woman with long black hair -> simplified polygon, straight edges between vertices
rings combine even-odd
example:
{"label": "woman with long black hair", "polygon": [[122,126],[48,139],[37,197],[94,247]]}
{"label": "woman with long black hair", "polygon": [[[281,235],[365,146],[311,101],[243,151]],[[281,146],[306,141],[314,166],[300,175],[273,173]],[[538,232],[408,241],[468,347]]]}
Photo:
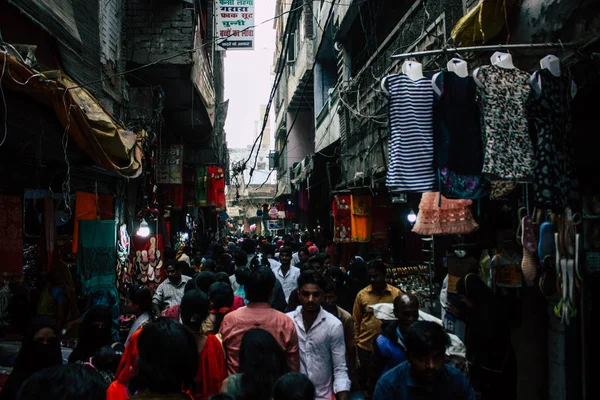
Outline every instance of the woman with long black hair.
{"label": "woman with long black hair", "polygon": [[286,355],[274,337],[267,331],[260,329],[251,329],[244,334],[241,344],[240,357],[240,373],[232,375],[223,382],[221,391],[229,394],[239,400],[271,400],[275,383],[279,377],[289,372]]}

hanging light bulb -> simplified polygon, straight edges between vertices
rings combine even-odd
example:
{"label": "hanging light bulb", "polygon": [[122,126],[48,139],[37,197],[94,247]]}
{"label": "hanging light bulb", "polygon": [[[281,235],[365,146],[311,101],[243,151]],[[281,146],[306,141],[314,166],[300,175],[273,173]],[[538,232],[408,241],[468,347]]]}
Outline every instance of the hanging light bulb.
{"label": "hanging light bulb", "polygon": [[417,216],[413,210],[411,209],[408,215],[407,216],[407,220],[412,224],[414,224],[416,222],[417,218]]}
{"label": "hanging light bulb", "polygon": [[142,219],[142,221],[137,232],[137,235],[142,237],[146,237],[150,235],[150,231],[148,223],[144,220],[146,219]]}

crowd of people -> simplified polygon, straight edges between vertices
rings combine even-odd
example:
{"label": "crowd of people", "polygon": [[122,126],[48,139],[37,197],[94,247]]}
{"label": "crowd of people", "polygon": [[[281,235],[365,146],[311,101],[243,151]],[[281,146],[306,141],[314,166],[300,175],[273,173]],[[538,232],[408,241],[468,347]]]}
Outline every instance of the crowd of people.
{"label": "crowd of people", "polygon": [[[265,238],[245,237],[238,240],[213,245],[206,254],[190,251],[166,261],[166,278],[154,291],[146,286],[132,287],[125,306],[135,319],[128,334],[120,340],[114,334],[114,315],[110,307],[100,304],[91,305],[82,316],[77,345],[65,362],[61,353],[60,336],[74,325],[61,313],[56,320],[43,315],[29,322],[15,366],[0,394],[0,400],[59,399],[168,399],[345,400],[350,398],[393,399],[476,399],[470,384],[463,373],[447,363],[446,352],[451,339],[439,323],[419,320],[419,302],[416,297],[386,283],[386,268],[381,260],[364,261],[357,256],[347,268],[336,267],[329,254],[320,254],[315,244],[280,240],[274,243]],[[393,320],[382,322],[374,311],[381,303],[393,310]]]}

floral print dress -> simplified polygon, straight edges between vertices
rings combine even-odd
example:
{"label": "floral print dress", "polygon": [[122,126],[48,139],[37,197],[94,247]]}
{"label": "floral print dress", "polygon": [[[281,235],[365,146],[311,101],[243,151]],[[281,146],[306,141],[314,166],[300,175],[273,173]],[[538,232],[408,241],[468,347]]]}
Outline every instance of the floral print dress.
{"label": "floral print dress", "polygon": [[[571,103],[572,99],[571,88],[572,83],[570,78],[565,76],[555,77],[547,68],[537,72],[541,85],[541,92],[537,96],[533,91],[529,105],[529,112],[530,124],[534,138],[536,157],[534,164],[534,178],[533,183],[536,208],[549,209],[559,212],[569,205],[570,201],[577,199],[577,181],[574,177],[571,112]],[[532,84],[537,85],[537,78]]]}
{"label": "floral print dress", "polygon": [[533,147],[529,135],[526,108],[530,91],[529,74],[516,68],[509,69],[491,65],[481,67],[477,74],[477,79],[484,85],[479,91],[484,133],[484,158],[483,173],[490,175],[493,179],[508,180],[528,180],[531,176],[533,165]]}

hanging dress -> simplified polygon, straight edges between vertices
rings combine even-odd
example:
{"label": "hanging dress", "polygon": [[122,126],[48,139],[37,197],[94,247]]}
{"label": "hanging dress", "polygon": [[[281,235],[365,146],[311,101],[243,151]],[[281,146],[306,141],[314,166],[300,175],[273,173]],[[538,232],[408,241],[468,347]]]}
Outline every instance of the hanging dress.
{"label": "hanging dress", "polygon": [[483,173],[488,174],[497,179],[514,180],[525,180],[531,177],[533,162],[533,148],[529,135],[526,111],[526,107],[530,91],[529,74],[516,68],[510,69],[489,65],[480,68],[477,74],[477,78],[484,86],[479,90],[484,128],[484,156]]}
{"label": "hanging dress", "polygon": [[481,120],[475,81],[471,76],[461,77],[450,71],[443,71],[436,79],[438,85],[441,89],[441,95],[435,96],[433,117],[435,154],[435,163],[439,179],[439,189],[445,197],[453,199],[478,199],[487,195],[487,182],[481,175],[483,159]]}
{"label": "hanging dress", "polygon": [[387,77],[385,82],[386,88],[389,93],[389,164],[387,175],[386,184],[390,190],[402,192],[425,192],[433,190],[435,183],[432,115],[433,99],[433,92],[431,79],[423,78],[414,81],[404,74],[395,74]]}
{"label": "hanging dress", "polygon": [[466,234],[472,233],[479,227],[473,218],[470,209],[472,202],[471,200],[453,200],[442,197],[440,202],[440,192],[423,193],[419,207],[419,211],[416,222],[411,232],[426,236],[433,235]]}
{"label": "hanging dress", "polygon": [[[569,205],[569,200],[577,199],[577,182],[574,178],[571,112],[570,106],[572,99],[571,87],[573,83],[569,77],[561,76],[557,77],[545,68],[536,73],[541,83],[541,92],[539,96],[533,91],[530,97],[529,110],[530,123],[536,156],[534,163],[534,177],[533,181],[535,206],[544,209],[549,209],[559,212]],[[537,86],[539,81],[535,78],[531,85]]]}

